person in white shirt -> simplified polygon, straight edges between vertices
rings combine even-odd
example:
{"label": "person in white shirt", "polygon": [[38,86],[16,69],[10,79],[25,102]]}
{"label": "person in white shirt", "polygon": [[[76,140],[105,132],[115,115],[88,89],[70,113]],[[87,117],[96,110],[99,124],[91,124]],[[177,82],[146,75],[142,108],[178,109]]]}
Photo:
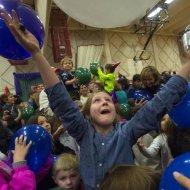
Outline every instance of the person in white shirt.
{"label": "person in white shirt", "polygon": [[81,84],[80,87],[80,101],[84,107],[84,105],[85,105],[87,101],[89,96],[88,87],[85,85]]}
{"label": "person in white shirt", "polygon": [[153,141],[149,147],[146,147],[140,140],[137,144],[140,150],[145,156],[155,158],[153,157],[160,156],[161,156],[162,171],[163,169],[163,172],[168,165],[172,159],[171,151],[170,150],[167,141],[167,137],[165,133],[167,131],[168,127],[168,121],[170,121],[169,116],[170,115],[166,114],[161,121],[161,132]]}

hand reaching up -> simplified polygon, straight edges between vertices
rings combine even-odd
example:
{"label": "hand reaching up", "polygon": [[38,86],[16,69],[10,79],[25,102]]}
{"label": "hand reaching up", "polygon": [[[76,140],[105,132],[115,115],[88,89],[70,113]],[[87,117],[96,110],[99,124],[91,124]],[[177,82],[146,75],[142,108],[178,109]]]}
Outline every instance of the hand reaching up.
{"label": "hand reaching up", "polygon": [[176,180],[177,181],[183,186],[189,190],[190,190],[190,179],[179,173],[178,172],[174,172],[173,175]]}
{"label": "hand reaching up", "polygon": [[26,136],[21,135],[19,138],[17,136],[15,140],[15,145],[14,158],[13,156],[14,163],[17,162],[24,161],[31,145],[32,143],[32,141],[30,141],[27,145],[26,142]]}
{"label": "hand reaching up", "polygon": [[34,54],[40,51],[38,40],[19,22],[19,19],[15,11],[13,9],[12,12],[12,19],[11,16],[3,9],[1,9],[1,15],[5,22],[7,26],[15,38],[18,43],[22,46],[29,52],[33,55]]}

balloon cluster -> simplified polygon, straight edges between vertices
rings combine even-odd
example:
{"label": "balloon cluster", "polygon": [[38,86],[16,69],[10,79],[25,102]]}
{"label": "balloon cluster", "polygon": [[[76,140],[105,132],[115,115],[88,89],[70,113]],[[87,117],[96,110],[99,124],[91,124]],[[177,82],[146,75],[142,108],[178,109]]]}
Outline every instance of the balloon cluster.
{"label": "balloon cluster", "polygon": [[29,125],[20,129],[15,133],[10,142],[10,146],[9,148],[10,150],[14,150],[15,148],[15,139],[16,137],[20,137],[22,135],[26,136],[27,140],[27,144],[31,139],[32,143],[26,158],[27,162],[27,163],[30,169],[35,172],[37,171],[44,165],[48,158],[51,152],[52,143],[52,139],[48,132],[45,129],[38,125]]}
{"label": "balloon cluster", "polygon": [[[28,6],[22,3],[18,0],[0,0],[0,7],[4,8],[10,15],[12,15],[11,11],[14,9],[18,15],[19,21],[23,24],[25,28],[31,32],[37,39],[39,43],[39,46],[42,47],[44,40],[45,33],[43,25],[39,18],[33,10]],[[1,35],[0,42],[0,56],[2,56],[8,59],[13,60],[25,60],[31,57],[30,53],[26,51],[23,47],[18,44],[12,34],[7,27],[0,14],[0,37]]]}

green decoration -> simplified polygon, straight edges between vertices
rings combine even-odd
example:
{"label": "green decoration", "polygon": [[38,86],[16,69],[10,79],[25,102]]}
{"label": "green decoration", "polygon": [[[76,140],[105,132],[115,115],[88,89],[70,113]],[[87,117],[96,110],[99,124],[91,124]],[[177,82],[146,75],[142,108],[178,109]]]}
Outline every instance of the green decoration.
{"label": "green decoration", "polygon": [[119,114],[121,117],[126,119],[130,119],[131,108],[130,105],[126,104],[119,104]]}
{"label": "green decoration", "polygon": [[21,112],[22,119],[27,120],[33,115],[35,114],[35,113],[34,109],[30,106],[27,106],[27,107],[23,109],[22,114]]}
{"label": "green decoration", "polygon": [[97,69],[97,67],[100,67],[103,72],[103,68],[101,64],[102,63],[91,63],[90,66],[90,71],[93,75],[98,76]]}
{"label": "green decoration", "polygon": [[79,79],[80,84],[88,84],[89,83],[91,79],[91,75],[90,71],[86,68],[83,68],[82,67],[78,68],[75,72],[75,76]]}

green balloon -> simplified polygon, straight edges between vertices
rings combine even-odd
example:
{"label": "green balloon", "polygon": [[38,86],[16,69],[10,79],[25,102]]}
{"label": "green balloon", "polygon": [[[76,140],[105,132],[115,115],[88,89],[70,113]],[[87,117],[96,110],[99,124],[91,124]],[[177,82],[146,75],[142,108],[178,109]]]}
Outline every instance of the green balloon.
{"label": "green balloon", "polygon": [[35,114],[35,113],[34,109],[30,106],[26,106],[28,107],[24,108],[21,114],[21,115],[24,120],[28,120],[31,116]]}
{"label": "green balloon", "polygon": [[131,108],[130,105],[126,104],[119,104],[119,114],[121,117],[126,119],[130,119]]}
{"label": "green balloon", "polygon": [[103,72],[103,68],[101,64],[99,63],[91,63],[90,66],[90,71],[93,75],[98,76],[97,69],[97,67],[100,67]]}
{"label": "green balloon", "polygon": [[79,79],[80,84],[88,84],[89,83],[91,79],[91,75],[90,71],[86,68],[83,68],[82,67],[78,68],[75,72],[75,76]]}

